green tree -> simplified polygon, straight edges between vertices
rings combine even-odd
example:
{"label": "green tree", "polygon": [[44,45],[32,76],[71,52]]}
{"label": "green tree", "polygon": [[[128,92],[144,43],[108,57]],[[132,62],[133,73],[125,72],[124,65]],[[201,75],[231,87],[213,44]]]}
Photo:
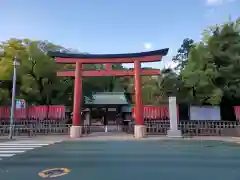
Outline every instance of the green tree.
{"label": "green tree", "polygon": [[204,37],[201,43],[198,43],[197,46],[192,49],[189,55],[188,62],[185,69],[181,73],[182,79],[188,89],[189,94],[192,98],[195,103],[220,104],[223,98],[231,100],[238,99],[240,98],[240,93],[239,88],[240,84],[240,41],[239,24],[239,20],[236,21],[232,21],[219,25],[210,28],[204,31]]}
{"label": "green tree", "polygon": [[[20,62],[20,66],[17,67],[17,89],[16,94],[17,98],[24,98],[30,104],[43,105],[62,104],[72,106],[74,85],[74,79],[70,77],[57,77],[56,74],[57,70],[65,69],[69,70],[74,68],[74,65],[69,64],[65,65],[55,63],[54,59],[50,58],[47,54],[48,51],[62,51],[70,53],[77,51],[75,50],[58,46],[46,41],[34,41],[27,39],[11,39],[0,44],[0,48],[4,50],[4,55],[0,59],[0,68],[1,72],[0,77],[1,82],[0,87],[0,105],[6,105],[10,103],[10,99],[12,87],[13,57],[17,56]],[[83,78],[83,97],[91,97],[93,93],[97,92],[118,90],[121,89],[120,78],[116,77],[100,77],[96,78]],[[104,65],[89,64],[84,66],[84,70],[90,70],[103,69]],[[121,64],[113,65],[113,69],[124,69]]]}
{"label": "green tree", "polygon": [[191,49],[192,48],[194,47],[194,41],[192,39],[188,38],[184,39],[180,48],[178,49],[177,54],[177,55],[173,57],[173,62],[177,64],[176,68],[175,69],[180,71],[184,69],[186,66],[188,62],[188,56]]}

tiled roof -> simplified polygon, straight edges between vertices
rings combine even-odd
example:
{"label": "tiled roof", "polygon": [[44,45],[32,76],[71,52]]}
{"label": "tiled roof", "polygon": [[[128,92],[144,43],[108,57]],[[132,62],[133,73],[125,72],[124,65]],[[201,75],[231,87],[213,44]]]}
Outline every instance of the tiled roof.
{"label": "tiled roof", "polygon": [[128,105],[129,103],[126,97],[124,92],[104,92],[102,93],[98,93],[94,94],[92,99],[87,100],[86,99],[85,104],[91,105],[89,104],[96,105],[104,105],[102,104],[109,105]]}

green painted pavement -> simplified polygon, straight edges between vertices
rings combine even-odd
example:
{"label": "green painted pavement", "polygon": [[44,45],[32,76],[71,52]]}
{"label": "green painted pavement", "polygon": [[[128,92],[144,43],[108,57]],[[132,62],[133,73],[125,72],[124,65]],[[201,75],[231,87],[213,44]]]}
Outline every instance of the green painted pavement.
{"label": "green painted pavement", "polygon": [[43,179],[37,175],[42,170],[54,168],[67,168],[72,171],[67,175],[55,178],[61,180],[73,180],[77,179],[88,180],[136,180],[164,179],[173,180],[205,180],[215,179],[220,180],[235,180],[240,179],[240,149],[239,145],[235,144],[212,141],[162,141],[72,141],[59,143],[49,146],[36,149],[23,154],[19,154],[10,158],[4,159],[0,162],[0,179],[7,180],[16,180],[20,178],[30,180],[38,180]]}

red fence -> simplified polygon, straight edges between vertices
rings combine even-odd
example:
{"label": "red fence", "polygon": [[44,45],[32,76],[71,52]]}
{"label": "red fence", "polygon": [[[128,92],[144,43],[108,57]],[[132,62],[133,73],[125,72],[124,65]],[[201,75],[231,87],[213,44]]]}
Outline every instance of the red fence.
{"label": "red fence", "polygon": [[[145,120],[169,120],[169,110],[168,106],[146,106],[145,104],[144,109],[144,116]],[[235,116],[236,116],[236,120],[240,121],[240,106],[234,106]],[[177,105],[178,120],[179,118],[179,109]],[[134,108],[133,106],[132,111],[133,117],[134,115]]]}
{"label": "red fence", "polygon": [[[31,106],[26,108],[20,109],[16,109],[15,112],[15,120],[64,120],[65,118],[65,106],[59,105],[53,105],[51,106]],[[144,116],[145,120],[169,120],[169,111],[168,106],[144,106]],[[0,120],[9,120],[10,118],[10,107],[0,107]],[[235,116],[236,116],[236,120],[240,120],[240,106],[234,106]],[[134,116],[134,106],[132,109],[132,113]],[[179,113],[178,108],[177,106],[177,111],[179,115]]]}
{"label": "red fence", "polygon": [[[169,117],[169,110],[168,106],[144,106],[144,119],[147,120],[167,120],[171,119]],[[134,113],[135,109],[133,106],[132,111],[133,117],[134,115]],[[177,114],[179,114],[178,107],[177,108]],[[179,119],[179,116],[178,117]]]}
{"label": "red fence", "polygon": [[[52,120],[64,120],[65,118],[65,106],[55,106],[51,105],[53,106],[30,106],[26,108],[20,109],[16,109],[15,112],[15,120],[47,120],[45,119]],[[0,107],[0,120],[9,120],[10,118],[10,107]]]}

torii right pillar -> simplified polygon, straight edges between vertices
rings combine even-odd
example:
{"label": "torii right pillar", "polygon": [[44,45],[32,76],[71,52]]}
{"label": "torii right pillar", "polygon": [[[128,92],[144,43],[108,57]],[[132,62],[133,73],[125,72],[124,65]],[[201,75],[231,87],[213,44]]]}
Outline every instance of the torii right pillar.
{"label": "torii right pillar", "polygon": [[[143,111],[144,113],[143,106],[142,97],[141,70],[141,62],[137,60],[135,60],[134,63],[134,76],[135,96],[135,109],[134,114],[135,112],[135,117],[136,123],[134,127],[134,137],[137,138],[142,138],[146,137],[146,127],[144,123],[144,118]],[[177,108],[176,97],[169,97],[169,110],[170,124],[170,128],[167,133],[167,136],[170,137],[174,138],[178,137],[182,137],[182,133],[181,132],[178,128],[178,117]]]}
{"label": "torii right pillar", "polygon": [[135,117],[136,123],[134,127],[134,137],[137,138],[141,138],[146,137],[146,127],[144,123],[143,109],[142,96],[141,72],[141,63],[139,60],[135,60],[134,63],[134,78],[135,96]]}

